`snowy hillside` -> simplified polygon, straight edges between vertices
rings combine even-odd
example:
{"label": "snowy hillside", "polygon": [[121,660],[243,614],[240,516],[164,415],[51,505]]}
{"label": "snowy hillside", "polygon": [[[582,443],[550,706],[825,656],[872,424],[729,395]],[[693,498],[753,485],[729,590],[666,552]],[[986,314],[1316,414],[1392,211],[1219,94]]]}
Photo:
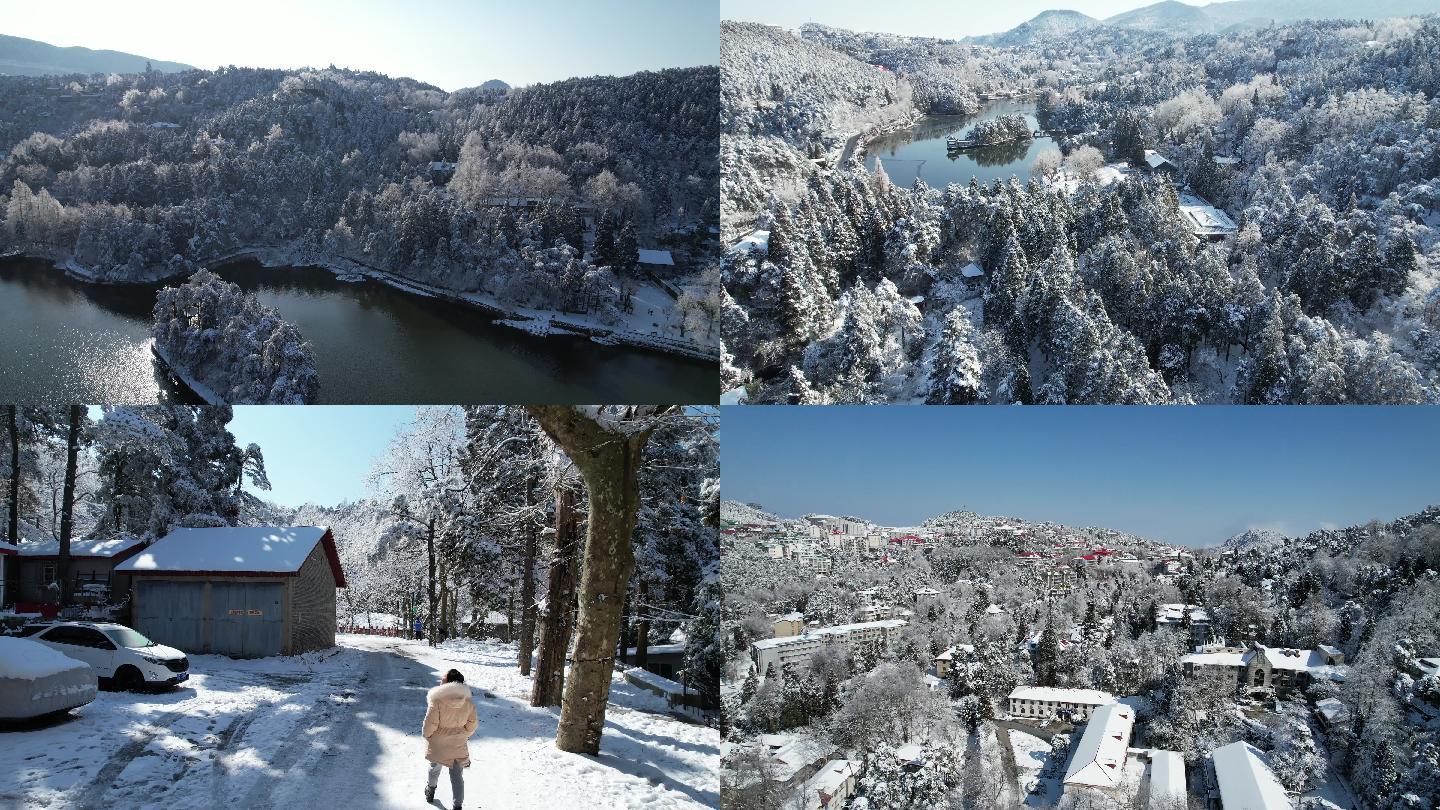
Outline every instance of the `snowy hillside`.
{"label": "snowy hillside", "polygon": [[816,168],[811,159],[832,162],[842,154],[847,138],[908,117],[914,112],[911,85],[891,73],[824,46],[805,41],[780,28],[722,20],[720,34],[721,66],[721,225],[725,242],[734,241],[772,194],[792,196],[802,190],[804,178]]}
{"label": "snowy hillside", "polygon": [[[1426,66],[1440,57],[1440,20],[1363,24],[1307,22],[1209,37],[1100,25],[1035,46],[979,48],[922,37],[880,36],[808,24],[804,39],[830,50],[828,59],[774,29],[733,28],[722,54],[733,116],[724,136],[739,146],[723,154],[728,211],[755,212],[766,233],[766,251],[734,251],[723,260],[723,387],[752,404],[1297,404],[1422,404],[1440,401],[1440,235],[1435,226],[1440,167],[1434,160],[1398,160],[1397,148],[1433,154],[1438,83]],[[796,58],[781,52],[788,46],[808,64],[850,67],[802,94],[805,122],[827,121],[815,103],[847,116],[854,101],[823,89],[837,77],[872,82],[894,73],[911,88],[916,111],[937,97],[962,105],[967,92],[1001,96],[1004,104],[1031,106],[1042,130],[1063,132],[1053,152],[1009,157],[1010,183],[979,170],[942,188],[892,182],[879,155],[869,168],[832,162],[838,137],[817,139],[795,128],[758,125],[781,111],[790,121]],[[1062,164],[1088,181],[1055,180]],[[864,148],[863,136],[843,145],[847,155]],[[1273,56],[1230,59],[1231,50]]]}
{"label": "snowy hillside", "polygon": [[1281,542],[1285,539],[1285,535],[1277,531],[1266,529],[1248,529],[1227,539],[1221,544],[1223,548],[1239,550]]}
{"label": "snowy hillside", "polygon": [[721,505],[721,522],[740,524],[769,524],[778,523],[782,520],[774,515],[764,511],[756,505],[729,500],[722,500]]}

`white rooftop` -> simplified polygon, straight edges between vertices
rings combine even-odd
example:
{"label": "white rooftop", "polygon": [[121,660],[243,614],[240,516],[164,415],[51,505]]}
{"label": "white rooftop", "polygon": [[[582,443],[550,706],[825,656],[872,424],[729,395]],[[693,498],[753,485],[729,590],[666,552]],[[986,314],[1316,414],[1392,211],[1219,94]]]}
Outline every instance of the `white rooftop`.
{"label": "white rooftop", "polygon": [[[111,558],[144,542],[141,538],[129,536],[119,536],[103,539],[72,539],[70,546],[70,555],[80,557],[92,557]],[[26,542],[19,545],[19,555],[24,556],[54,556],[59,554],[59,539],[51,539],[40,542]]]}
{"label": "white rooftop", "polygon": [[764,649],[816,640],[818,637],[842,637],[854,632],[870,629],[893,629],[905,626],[908,622],[898,619],[891,619],[818,628],[801,635],[757,640],[752,643],[753,648]]}
{"label": "white rooftop", "polygon": [[734,253],[751,252],[757,252],[761,254],[768,254],[768,243],[770,234],[770,230],[754,230],[731,247],[730,252]]}
{"label": "white rooftop", "polygon": [[847,780],[858,774],[861,763],[857,761],[838,759],[827,762],[824,767],[807,781],[802,789],[806,810],[828,806],[830,800]]}
{"label": "white rooftop", "polygon": [[647,249],[641,248],[637,250],[639,263],[645,264],[673,266],[674,262],[669,250]]}
{"label": "white rooftop", "polygon": [[1211,756],[1222,801],[1224,808],[1243,808],[1247,810],[1289,810],[1291,805],[1284,790],[1263,759],[1257,749],[1242,741],[1222,746],[1212,751]]}
{"label": "white rooftop", "polygon": [[977,278],[985,276],[984,271],[976,262],[971,262],[961,268],[961,275],[966,278]]}
{"label": "white rooftop", "polygon": [[1179,206],[1182,217],[1190,231],[1197,235],[1221,235],[1235,233],[1238,229],[1236,223],[1224,212],[1197,196],[1182,192],[1179,196]]}
{"label": "white rooftop", "polygon": [[815,740],[805,738],[789,742],[771,754],[772,778],[778,781],[789,781],[797,773],[817,761],[828,757],[833,747]]}
{"label": "white rooftop", "polygon": [[1011,691],[1009,697],[1013,699],[1034,700],[1092,705],[1113,704],[1115,699],[1110,693],[1099,690],[1036,686],[1020,686]]}
{"label": "white rooftop", "polygon": [[1171,162],[1154,150],[1146,149],[1144,152],[1144,159],[1147,165],[1153,169]]}
{"label": "white rooftop", "polygon": [[1150,788],[1149,796],[1151,804],[1166,807],[1167,800],[1177,807],[1183,807],[1186,797],[1186,781],[1184,760],[1180,752],[1152,749],[1150,753],[1151,759]]}
{"label": "white rooftop", "polygon": [[1111,703],[1095,710],[1089,718],[1082,736],[1075,745],[1070,764],[1064,779],[1065,784],[1078,784],[1112,788],[1121,782],[1136,711],[1128,705]]}
{"label": "white rooftop", "polygon": [[1214,666],[1239,667],[1245,664],[1247,652],[1242,650],[1219,650],[1221,651],[1199,652],[1183,655],[1180,660],[1182,664],[1187,663],[1198,666]]}
{"label": "white rooftop", "polygon": [[296,573],[328,530],[322,527],[219,527],[215,528],[181,528],[175,530],[116,568],[116,572],[241,572]]}

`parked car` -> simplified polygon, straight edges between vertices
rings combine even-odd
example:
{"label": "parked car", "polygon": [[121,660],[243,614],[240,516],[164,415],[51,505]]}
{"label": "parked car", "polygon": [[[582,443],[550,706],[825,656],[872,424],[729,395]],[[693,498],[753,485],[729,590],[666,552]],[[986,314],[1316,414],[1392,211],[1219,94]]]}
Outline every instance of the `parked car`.
{"label": "parked car", "polygon": [[183,652],[154,642],[134,629],[114,623],[84,622],[61,622],[39,627],[29,638],[91,665],[99,678],[123,689],[134,690],[147,686],[163,686],[176,685],[188,679],[188,660]]}
{"label": "parked car", "polygon": [[67,711],[91,703],[97,695],[98,680],[93,668],[84,662],[67,656],[41,643],[22,638],[0,637],[0,721],[24,720]]}

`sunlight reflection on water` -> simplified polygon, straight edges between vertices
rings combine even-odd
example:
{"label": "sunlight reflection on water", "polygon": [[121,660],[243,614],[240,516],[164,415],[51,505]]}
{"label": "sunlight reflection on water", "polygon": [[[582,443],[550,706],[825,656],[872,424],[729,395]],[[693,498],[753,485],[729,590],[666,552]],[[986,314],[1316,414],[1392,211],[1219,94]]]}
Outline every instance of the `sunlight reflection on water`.
{"label": "sunlight reflection on water", "polygon": [[64,390],[82,392],[95,401],[107,403],[154,403],[164,400],[163,392],[158,383],[149,339],[138,344],[114,332],[89,333],[72,330],[72,358],[67,368],[63,363],[56,373]]}

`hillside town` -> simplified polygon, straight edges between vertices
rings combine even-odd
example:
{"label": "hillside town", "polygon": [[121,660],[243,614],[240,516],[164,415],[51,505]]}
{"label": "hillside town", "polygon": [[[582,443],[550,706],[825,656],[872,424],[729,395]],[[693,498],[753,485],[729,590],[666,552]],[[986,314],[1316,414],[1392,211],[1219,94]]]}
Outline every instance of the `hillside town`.
{"label": "hillside town", "polygon": [[[1372,798],[1377,767],[1388,768],[1383,788],[1407,796],[1405,807],[1429,807],[1438,794],[1433,764],[1440,711],[1436,537],[1437,510],[1351,533],[1352,542],[1376,544],[1405,560],[1403,576],[1424,603],[1367,616],[1359,595],[1333,610],[1329,587],[1310,561],[1326,553],[1327,531],[1301,541],[1249,533],[1216,548],[1190,549],[1107,530],[954,512],[909,527],[886,527],[859,518],[817,515],[781,520],[752,505],[725,501],[722,507],[722,575],[727,587],[722,790],[727,808],[1017,807],[1272,810],[1390,807]],[[1386,749],[1366,750],[1377,723],[1395,723],[1424,742],[1407,773]],[[1283,544],[1304,566],[1275,564]]]}

